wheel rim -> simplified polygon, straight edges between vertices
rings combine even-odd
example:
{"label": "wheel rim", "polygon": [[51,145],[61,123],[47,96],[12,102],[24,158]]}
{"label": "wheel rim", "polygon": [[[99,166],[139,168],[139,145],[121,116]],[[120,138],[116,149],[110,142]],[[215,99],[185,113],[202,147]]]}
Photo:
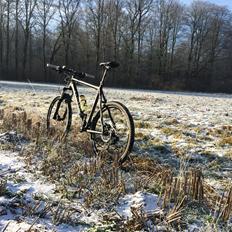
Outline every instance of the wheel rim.
{"label": "wheel rim", "polygon": [[[122,110],[117,107],[113,106],[108,107],[110,114],[107,109],[104,109],[103,114],[104,131],[102,135],[100,134],[93,134],[94,147],[97,153],[101,155],[104,158],[109,158],[118,161],[124,157],[128,149],[131,129],[127,114]],[[101,120],[99,116],[96,124],[95,131],[102,131]],[[111,114],[113,121],[113,123],[111,119],[110,115]]]}
{"label": "wheel rim", "polygon": [[59,100],[57,100],[54,104],[49,115],[49,122],[48,127],[50,134],[56,136],[56,138],[60,138],[61,139],[67,134],[68,118],[69,110],[68,105],[64,100],[61,102],[57,116],[58,117],[55,117],[55,113]]}

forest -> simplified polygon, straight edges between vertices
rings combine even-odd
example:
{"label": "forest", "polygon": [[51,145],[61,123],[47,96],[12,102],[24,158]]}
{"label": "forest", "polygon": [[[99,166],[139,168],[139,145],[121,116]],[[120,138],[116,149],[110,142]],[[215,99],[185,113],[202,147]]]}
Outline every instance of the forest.
{"label": "forest", "polygon": [[96,75],[96,82],[98,82],[101,71],[98,63],[113,60],[120,62],[120,68],[113,70],[106,81],[106,86],[125,88],[157,89],[214,92],[232,92],[232,13],[228,8],[205,1],[195,1],[190,5],[185,5],[177,0],[48,0],[0,0],[0,80],[9,80],[52,83],[61,83],[63,79],[46,69],[46,63],[65,65],[74,69]]}

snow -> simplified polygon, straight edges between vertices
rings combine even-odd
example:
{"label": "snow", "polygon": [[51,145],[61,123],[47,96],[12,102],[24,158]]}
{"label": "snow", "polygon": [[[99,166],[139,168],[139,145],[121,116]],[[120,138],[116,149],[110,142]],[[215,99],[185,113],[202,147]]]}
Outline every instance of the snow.
{"label": "snow", "polygon": [[132,216],[131,208],[141,208],[145,213],[154,212],[155,210],[159,210],[158,201],[158,196],[154,194],[150,193],[142,192],[140,191],[133,194],[128,194],[119,200],[119,204],[115,209],[119,215],[125,218],[131,218]]}
{"label": "snow", "polygon": [[[10,174],[17,173],[18,177],[23,177],[23,181],[15,184],[14,180],[7,180],[7,188],[10,192],[15,193],[25,192],[24,196],[29,203],[35,194],[41,194],[53,199],[59,200],[59,196],[54,194],[55,189],[55,185],[46,181],[45,183],[40,180],[35,180],[32,173],[30,173],[26,170],[26,166],[22,159],[17,152],[11,153],[13,152],[0,151],[0,158],[1,162],[0,167],[0,177],[5,176],[6,173]],[[7,215],[0,216],[0,230],[7,226],[6,232],[19,231],[27,231],[30,227],[32,222],[38,218],[31,218],[25,217],[20,220],[21,216],[16,208],[16,214],[11,214],[8,209]],[[52,225],[51,220],[39,219],[37,223],[32,227],[37,229],[40,231],[54,231],[53,228],[58,232],[68,231],[72,232],[84,231],[85,227],[81,226],[76,226],[74,227],[67,224],[61,224],[57,226]],[[0,199],[0,204],[5,206],[15,199],[9,199],[5,197],[1,196]],[[92,222],[90,217],[89,221]],[[92,220],[96,220],[94,217]]]}
{"label": "snow", "polygon": [[8,184],[7,189],[12,192],[18,192],[27,190],[26,191],[29,196],[30,196],[35,193],[42,193],[46,195],[54,192],[55,186],[54,184],[44,183],[39,180],[33,180],[33,175],[26,170],[25,163],[20,158],[18,154],[19,153],[13,152],[14,153],[6,152],[1,152],[0,154],[1,162],[0,167],[1,171],[0,174],[1,176],[1,172],[6,172],[15,173],[17,172],[18,177],[22,177],[25,181],[18,183],[14,183],[13,181],[9,181]]}
{"label": "snow", "polygon": [[[10,216],[0,218],[0,229],[7,228],[4,232],[15,232],[13,231],[22,232],[26,232],[30,229],[32,224],[37,218],[27,218],[26,220],[22,221],[18,218],[13,215],[8,215]],[[37,223],[34,224],[32,228],[37,230],[34,231],[45,232],[55,232],[53,231],[60,232],[81,232],[86,230],[86,228],[81,225],[77,226],[71,226],[67,224],[53,225],[49,220],[45,220],[39,219]]]}

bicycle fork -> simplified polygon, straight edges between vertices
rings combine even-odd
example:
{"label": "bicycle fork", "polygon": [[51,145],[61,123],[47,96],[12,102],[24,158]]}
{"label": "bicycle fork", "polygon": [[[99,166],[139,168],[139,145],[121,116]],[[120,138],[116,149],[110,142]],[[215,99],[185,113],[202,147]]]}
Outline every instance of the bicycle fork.
{"label": "bicycle fork", "polygon": [[63,116],[62,118],[59,114],[59,110],[61,105],[64,100],[66,104],[67,103],[70,104],[72,100],[72,95],[70,95],[64,91],[69,90],[70,90],[69,88],[65,88],[64,87],[63,92],[61,96],[59,101],[58,101],[56,109],[54,114],[53,117],[54,120],[60,121],[64,120],[67,114],[67,108],[66,108],[64,113]]}

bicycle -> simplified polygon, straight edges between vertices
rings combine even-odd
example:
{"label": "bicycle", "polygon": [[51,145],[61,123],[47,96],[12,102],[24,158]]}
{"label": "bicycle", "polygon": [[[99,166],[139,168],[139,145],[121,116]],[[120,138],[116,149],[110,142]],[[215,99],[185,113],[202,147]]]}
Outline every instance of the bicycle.
{"label": "bicycle", "polygon": [[[74,95],[76,101],[77,107],[81,121],[81,125],[80,132],[85,132],[89,133],[93,145],[93,149],[96,154],[107,155],[120,163],[123,163],[131,152],[133,147],[135,132],[133,119],[127,107],[118,101],[109,101],[108,103],[103,91],[104,82],[108,70],[119,66],[118,62],[106,62],[99,65],[104,68],[102,76],[98,87],[82,80],[87,77],[94,78],[92,75],[85,73],[76,71],[65,66],[60,66],[49,64],[47,64],[47,67],[59,72],[59,73],[64,74],[66,84],[62,92],[61,96],[57,96],[50,105],[47,116],[47,130],[51,133],[57,131],[61,132],[61,138],[66,138],[69,132],[70,132],[72,120],[72,106]],[[97,92],[95,100],[93,104],[89,116],[84,107],[85,99],[84,95],[79,95],[77,84],[89,87],[95,89]]]}

